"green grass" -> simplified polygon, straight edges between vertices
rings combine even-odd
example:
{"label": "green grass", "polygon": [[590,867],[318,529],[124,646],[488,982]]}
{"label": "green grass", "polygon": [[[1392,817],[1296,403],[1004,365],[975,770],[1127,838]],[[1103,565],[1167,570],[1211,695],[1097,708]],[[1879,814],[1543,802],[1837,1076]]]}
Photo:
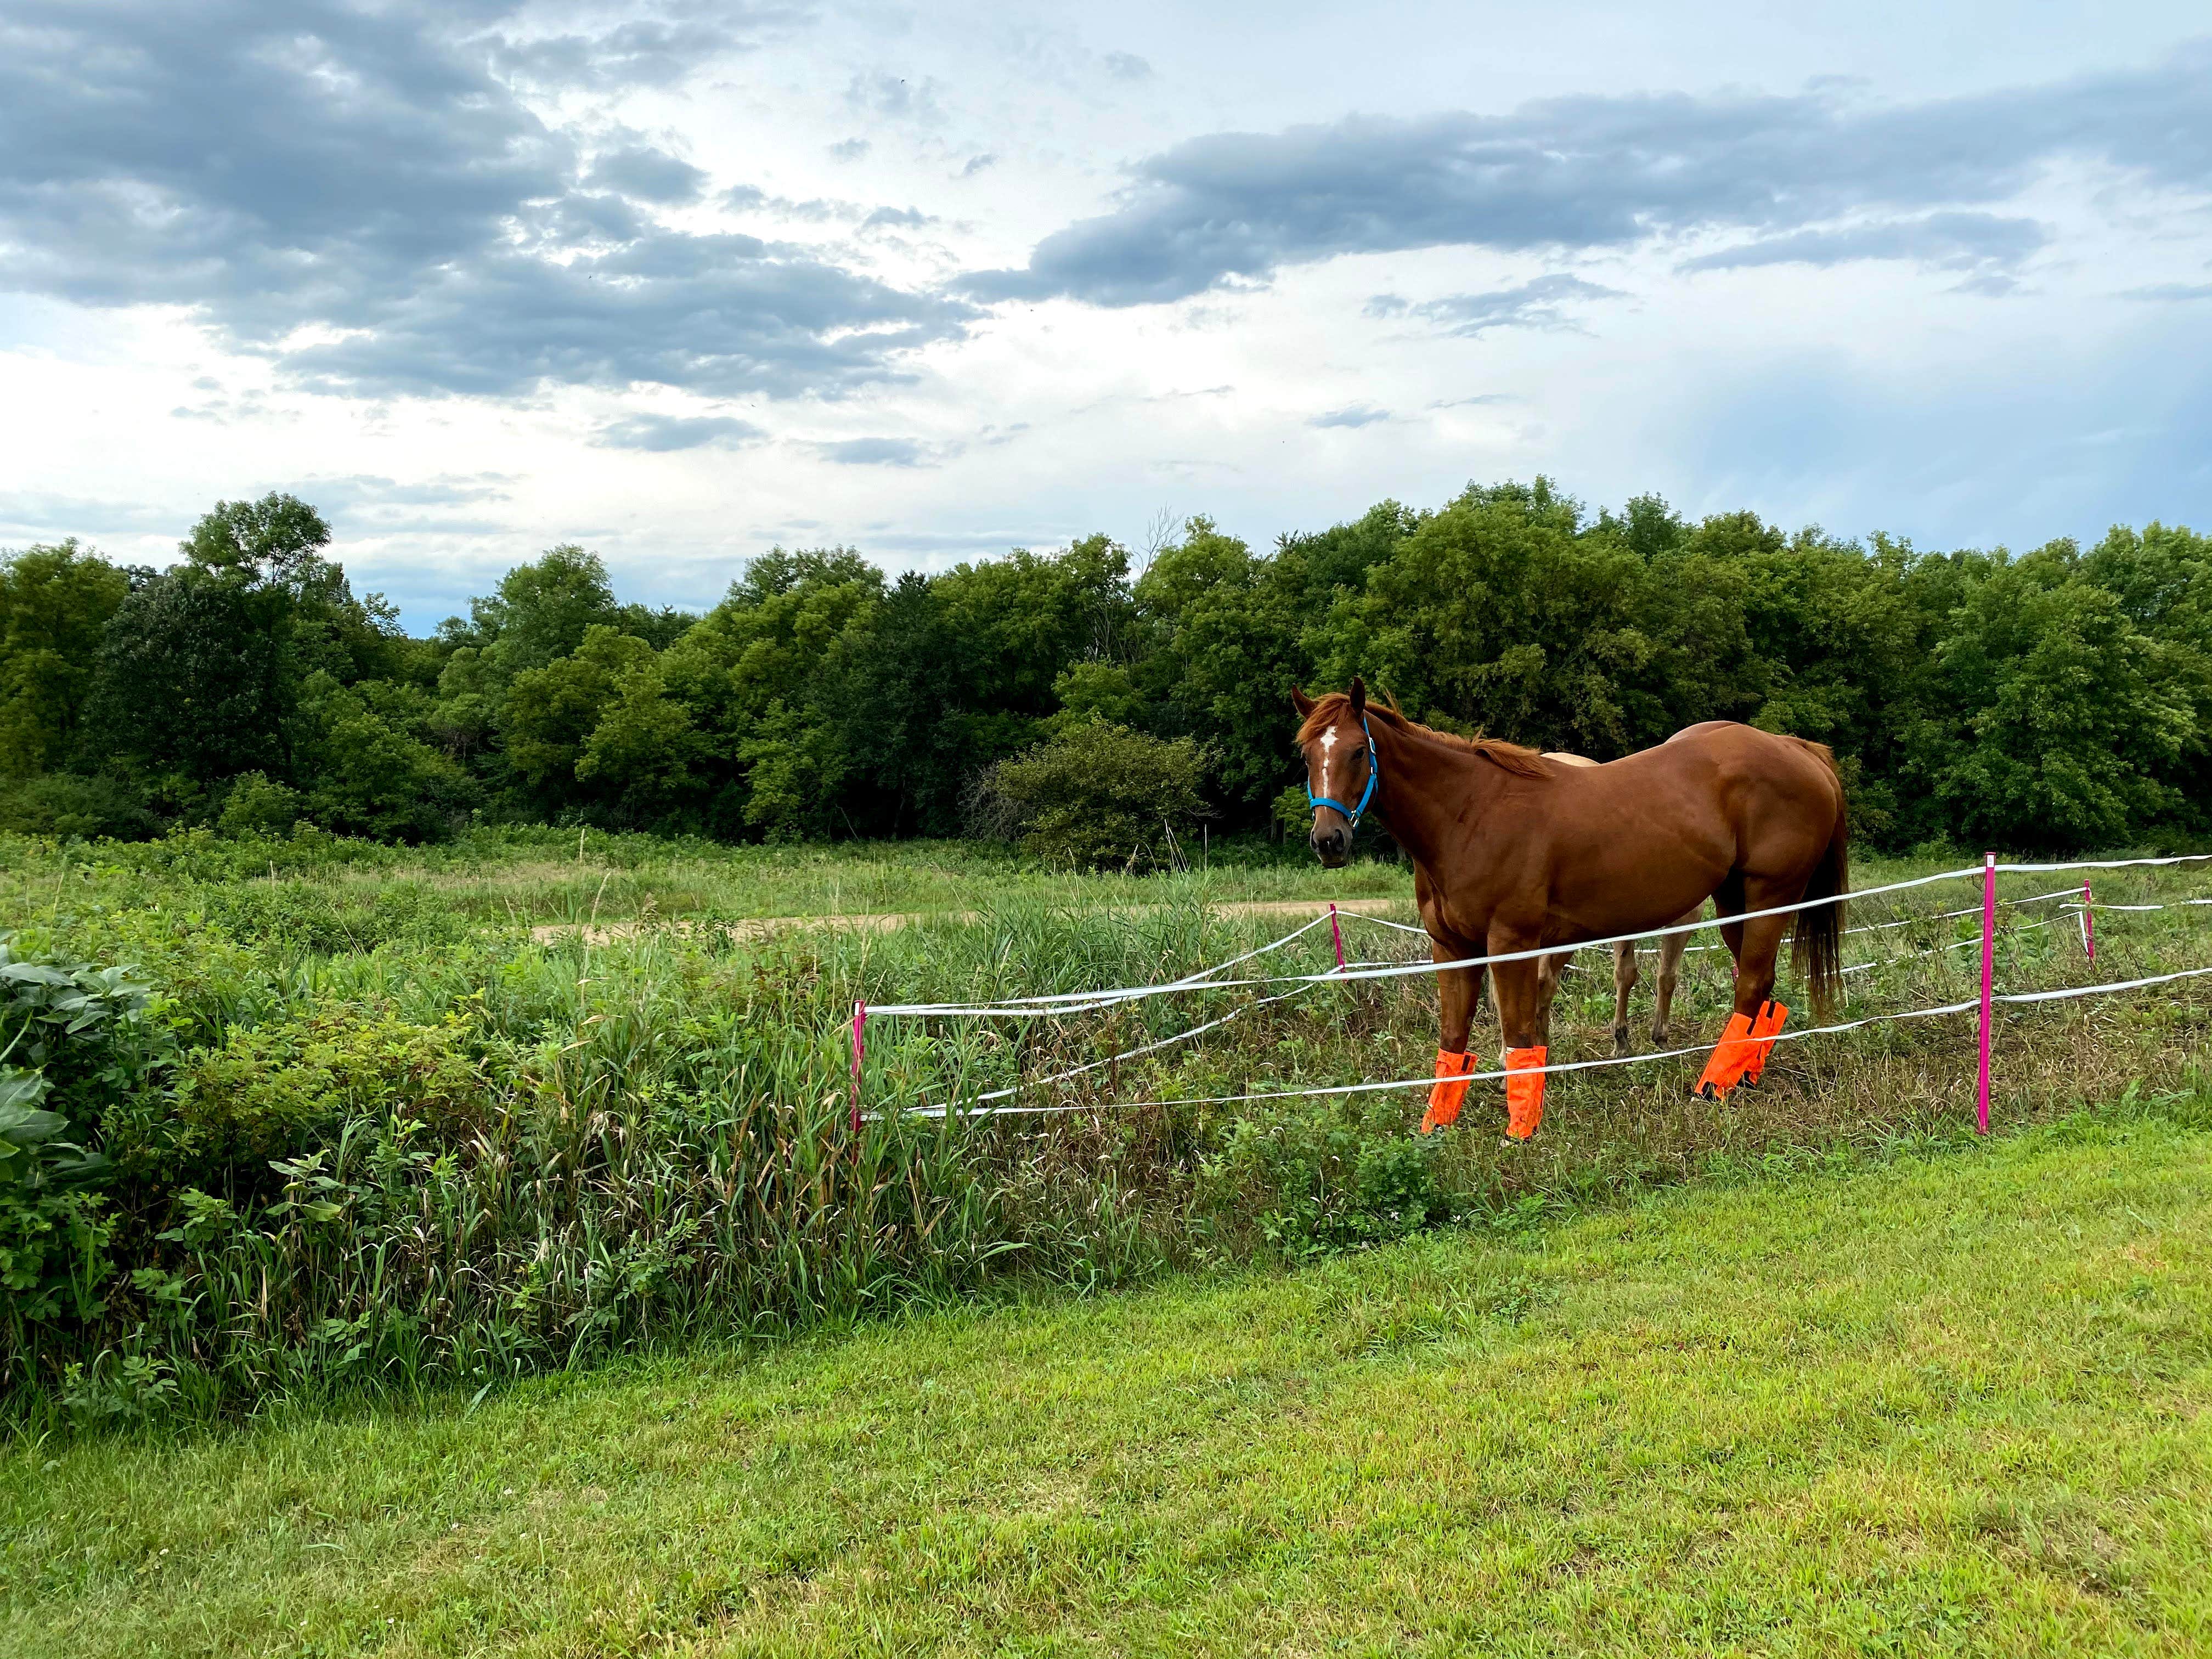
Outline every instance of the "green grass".
{"label": "green grass", "polygon": [[0,836],[0,902],[15,916],[129,901],[152,890],[179,895],[246,882],[313,892],[356,906],[398,884],[428,890],[441,908],[477,924],[533,925],[707,917],[733,920],[837,915],[938,915],[965,911],[981,903],[1034,902],[1077,909],[1185,902],[1194,890],[1218,902],[1354,896],[1412,897],[1408,866],[1366,860],[1345,872],[1325,872],[1304,851],[1245,841],[1194,854],[1189,872],[1081,874],[1042,867],[993,843],[941,841],[762,847],[535,829],[477,831],[447,845],[410,849],[311,836],[295,842],[225,842],[202,831],[157,843],[83,848]]}
{"label": "green grass", "polygon": [[1523,1232],[1443,1233],[1286,1274],[1176,1280],[1137,1294],[916,1316],[738,1352],[696,1352],[394,1409],[356,1408],[173,1440],[15,1446],[0,1463],[0,1650],[15,1655],[838,1653],[2203,1652],[2212,1631],[2212,1144],[2198,1103],[2077,1115],[2003,1142],[1689,1185]]}

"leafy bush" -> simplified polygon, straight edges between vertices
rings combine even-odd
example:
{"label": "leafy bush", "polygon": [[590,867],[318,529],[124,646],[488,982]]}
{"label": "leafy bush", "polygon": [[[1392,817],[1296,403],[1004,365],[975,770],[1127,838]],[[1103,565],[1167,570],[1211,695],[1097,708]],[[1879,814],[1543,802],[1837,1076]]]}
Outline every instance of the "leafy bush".
{"label": "leafy bush", "polygon": [[172,1180],[188,1170],[200,1181],[250,1190],[265,1185],[270,1160],[301,1152],[349,1118],[418,1120],[446,1135],[465,1134],[482,1121],[487,1099],[484,1081],[467,1049],[468,1025],[457,1017],[424,1026],[357,1004],[325,1004],[303,1015],[250,1028],[233,1025],[221,1046],[191,1051],[177,1065],[173,1102],[157,1102],[158,1119],[135,1127],[131,1146],[111,1132],[108,1148],[133,1173],[160,1171]]}
{"label": "leafy bush", "polygon": [[65,1316],[80,1321],[92,1316],[100,1284],[109,1270],[102,1251],[112,1226],[86,1188],[106,1173],[106,1160],[59,1138],[69,1121],[39,1106],[47,1092],[46,1081],[36,1073],[0,1066],[0,1329],[19,1342],[25,1325]]}
{"label": "leafy bush", "polygon": [[143,1020],[149,990],[119,969],[20,959],[13,936],[0,934],[0,1336],[9,1348],[21,1349],[28,1327],[60,1318],[83,1321],[93,1316],[109,1266],[103,1250],[113,1227],[90,1188],[109,1174],[109,1160],[61,1137],[72,1120],[46,1104],[72,1097],[95,1112],[115,1095],[143,1080],[143,1071],[118,1061],[118,1036]]}
{"label": "leafy bush", "polygon": [[303,754],[310,775],[307,815],[333,833],[404,842],[435,841],[448,836],[477,797],[477,786],[459,764],[414,735],[414,728],[430,725],[428,700],[411,688],[380,684],[342,687],[329,673],[317,673],[302,688]]}
{"label": "leafy bush", "polygon": [[228,838],[237,839],[257,836],[279,838],[288,834],[302,815],[303,798],[298,791],[270,779],[258,770],[241,775],[230,787],[216,823],[217,831]]}
{"label": "leafy bush", "polygon": [[49,1093],[70,1119],[94,1131],[107,1109],[140,1088],[161,1056],[161,1036],[148,1019],[152,987],[135,978],[131,969],[52,957],[19,957],[16,934],[0,933],[0,1075],[5,1075],[5,1062],[19,1062],[34,1069],[41,1097]]}
{"label": "leafy bush", "polygon": [[0,830],[58,838],[140,840],[159,834],[160,822],[130,788],[110,779],[54,773],[29,778],[0,788]]}
{"label": "leafy bush", "polygon": [[283,948],[318,953],[365,952],[394,942],[427,945],[454,943],[467,935],[468,923],[437,890],[422,883],[398,883],[355,894],[303,882],[246,882],[216,888],[205,896],[206,916],[235,937],[263,940]]}
{"label": "leafy bush", "polygon": [[1399,1238],[1449,1219],[1452,1209],[1435,1172],[1436,1141],[1407,1135],[1397,1102],[1352,1097],[1281,1103],[1232,1123],[1219,1152],[1202,1166],[1202,1188],[1210,1209],[1221,1217],[1252,1217],[1267,1243],[1287,1257],[1298,1258]]}
{"label": "leafy bush", "polygon": [[1116,864],[1134,867],[1176,863],[1175,825],[1188,829],[1205,807],[1198,790],[1204,757],[1191,739],[1166,740],[1094,719],[1075,726],[1022,755],[998,763],[982,775],[972,811],[979,826],[1007,839],[1019,836],[1024,849],[1051,862],[1091,867]]}

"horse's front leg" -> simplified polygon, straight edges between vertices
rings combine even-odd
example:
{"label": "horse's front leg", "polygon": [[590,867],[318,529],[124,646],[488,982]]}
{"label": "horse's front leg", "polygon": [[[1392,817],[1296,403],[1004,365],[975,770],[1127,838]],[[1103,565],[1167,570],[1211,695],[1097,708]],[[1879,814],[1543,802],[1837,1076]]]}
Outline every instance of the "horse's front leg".
{"label": "horse's front leg", "polygon": [[[1439,1043],[1433,1083],[1419,1131],[1425,1134],[1456,1121],[1468,1085],[1464,1077],[1479,1068],[1479,1058],[1469,1050],[1472,1024],[1483,983],[1484,968],[1447,969],[1437,974],[1439,1005]],[[1455,961],[1476,953],[1431,939],[1432,960],[1439,963]]]}
{"label": "horse's front leg", "polygon": [[[1509,1138],[1524,1141],[1534,1135],[1541,1120],[1547,1047],[1545,1034],[1548,1018],[1537,958],[1498,963],[1495,969],[1496,991],[1504,1041]],[[1534,939],[1504,940],[1493,932],[1490,949],[1494,955],[1534,947]]]}

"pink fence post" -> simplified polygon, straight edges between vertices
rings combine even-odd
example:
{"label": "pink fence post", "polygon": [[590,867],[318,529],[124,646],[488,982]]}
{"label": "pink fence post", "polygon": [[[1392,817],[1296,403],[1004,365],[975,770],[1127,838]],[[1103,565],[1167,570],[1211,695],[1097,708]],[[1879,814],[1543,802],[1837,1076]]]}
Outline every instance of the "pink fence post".
{"label": "pink fence post", "polygon": [[855,1002],[851,1030],[851,1063],[850,1069],[851,1129],[856,1135],[861,1132],[862,1121],[860,1105],[861,1073],[865,1044],[864,1030],[866,1016],[866,1004],[863,1000]]}
{"label": "pink fence post", "polygon": [[2090,880],[2085,877],[2081,915],[2082,939],[2087,959],[2094,963],[2095,956]]}
{"label": "pink fence post", "polygon": [[1332,901],[1329,909],[1333,940],[1337,968],[1340,972],[1343,972],[1346,965],[1342,945],[1337,904]]}
{"label": "pink fence post", "polygon": [[1982,915],[1980,995],[1979,999],[1977,1120],[1978,1133],[1986,1134],[1989,1129],[1990,1107],[1993,955],[1996,855],[1987,852],[1985,859]]}

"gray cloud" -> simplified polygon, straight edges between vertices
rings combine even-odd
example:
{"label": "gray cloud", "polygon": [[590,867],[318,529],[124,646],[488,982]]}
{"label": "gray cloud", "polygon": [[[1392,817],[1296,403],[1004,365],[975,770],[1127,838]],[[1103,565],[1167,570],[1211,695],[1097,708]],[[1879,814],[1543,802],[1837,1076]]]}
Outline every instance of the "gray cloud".
{"label": "gray cloud", "polygon": [[[958,300],[906,292],[830,263],[821,252],[740,236],[685,234],[652,224],[626,198],[672,199],[697,188],[696,174],[658,152],[602,158],[590,177],[623,193],[582,189],[574,143],[542,121],[493,74],[497,40],[466,31],[505,26],[512,6],[404,1],[369,12],[332,0],[276,6],[220,0],[185,9],[148,0],[20,0],[0,28],[0,286],[94,307],[160,303],[189,307],[224,346],[272,358],[289,381],[321,390],[512,395],[550,383],[672,385],[710,392],[827,393],[896,376],[899,353],[961,332],[970,313]],[[311,346],[290,337],[305,327],[321,335]]]}
{"label": "gray cloud", "polygon": [[854,161],[863,157],[870,151],[871,144],[866,138],[852,137],[829,146],[828,152],[833,158],[843,161]]}
{"label": "gray cloud", "polygon": [[890,358],[958,331],[966,313],[957,304],[904,293],[795,250],[744,236],[659,234],[562,264],[522,253],[486,251],[470,264],[426,276],[417,290],[381,300],[370,332],[288,351],[283,361],[301,383],[318,390],[508,395],[544,383],[614,386],[661,383],[721,395],[755,390],[787,396],[896,378]]}
{"label": "gray cloud", "polygon": [[514,476],[494,471],[468,475],[445,475],[404,483],[380,476],[360,474],[306,479],[291,487],[294,492],[322,509],[339,510],[465,505],[508,500]]}
{"label": "gray cloud", "polygon": [[73,534],[91,540],[104,536],[178,535],[189,529],[196,513],[147,502],[142,499],[117,501],[40,492],[9,492],[0,499],[0,545],[11,545],[19,540],[52,540]]}
{"label": "gray cloud", "polygon": [[1968,270],[2014,267],[2051,241],[2050,231],[2036,221],[1975,212],[1939,212],[1909,220],[1887,220],[1832,228],[1801,230],[1712,252],[1685,262],[1683,270],[1701,270],[1796,264],[1828,266],[1856,260],[1904,259],[1946,269]]}
{"label": "gray cloud", "polygon": [[811,448],[823,459],[840,465],[915,467],[936,465],[944,458],[943,453],[909,438],[866,437],[815,443]]}
{"label": "gray cloud", "polygon": [[2212,283],[2191,284],[2169,283],[2147,286],[2124,291],[2122,297],[2142,301],[2167,302],[2185,302],[2212,299]]}
{"label": "gray cloud", "polygon": [[1153,73],[1152,67],[1146,58],[1133,53],[1117,52],[1107,55],[1103,61],[1109,76],[1117,79],[1133,82],[1149,78]]}
{"label": "gray cloud", "polygon": [[1142,161],[1120,205],[1039,241],[1025,268],[975,273],[967,291],[986,301],[1064,296],[1108,307],[1173,301],[1231,283],[1265,281],[1281,267],[1347,254],[1468,245],[1510,252],[1627,247],[1695,234],[1750,234],[1765,241],[1867,216],[1922,223],[1923,240],[1895,232],[1896,257],[1952,261],[1970,244],[1986,259],[2033,251],[2021,231],[1966,227],[1965,216],[2015,198],[2051,163],[2070,159],[2117,170],[2153,185],[2200,191],[2212,169],[2212,47],[2184,48],[2152,68],[1913,104],[1870,106],[1830,86],[1783,97],[1735,94],[1573,97],[1535,102],[1503,117],[1450,113],[1407,120],[1361,118],[1271,134],[1225,133],[1194,139]]}
{"label": "gray cloud", "polygon": [[884,71],[854,76],[847,88],[846,100],[850,106],[874,118],[934,123],[943,118],[937,101],[935,82],[927,79],[917,83]]}
{"label": "gray cloud", "polygon": [[708,447],[733,448],[763,440],[767,434],[760,427],[733,416],[678,416],[647,412],[606,423],[598,429],[593,441],[604,447],[660,453]]}
{"label": "gray cloud", "polygon": [[862,228],[894,227],[909,228],[921,228],[939,222],[935,216],[927,215],[910,207],[903,210],[881,206],[871,211],[860,222]]}
{"label": "gray cloud", "polygon": [[1572,328],[1577,325],[1559,310],[1562,301],[1622,297],[1620,292],[1567,274],[1554,273],[1505,289],[1445,296],[1416,304],[1393,295],[1375,295],[1364,308],[1368,315],[1384,318],[1413,317],[1429,322],[1441,333],[1461,337],[1475,337],[1489,329],[1503,327]]}
{"label": "gray cloud", "polygon": [[781,32],[806,20],[810,14],[804,7],[720,4],[697,9],[712,18],[635,20],[595,34],[576,33],[523,37],[494,36],[490,52],[491,67],[504,78],[530,86],[551,88],[572,86],[593,90],[673,84],[720,55],[750,49],[763,35]]}
{"label": "gray cloud", "polygon": [[995,153],[983,152],[972,156],[962,167],[960,176],[963,178],[973,177],[995,165],[999,159]]}
{"label": "gray cloud", "polygon": [[635,143],[604,153],[595,158],[586,181],[597,188],[652,202],[680,203],[696,200],[702,192],[708,175],[703,170],[649,144]]}
{"label": "gray cloud", "polygon": [[1316,428],[1355,428],[1390,420],[1391,416],[1389,411],[1364,404],[1353,404],[1311,417],[1305,424]]}

